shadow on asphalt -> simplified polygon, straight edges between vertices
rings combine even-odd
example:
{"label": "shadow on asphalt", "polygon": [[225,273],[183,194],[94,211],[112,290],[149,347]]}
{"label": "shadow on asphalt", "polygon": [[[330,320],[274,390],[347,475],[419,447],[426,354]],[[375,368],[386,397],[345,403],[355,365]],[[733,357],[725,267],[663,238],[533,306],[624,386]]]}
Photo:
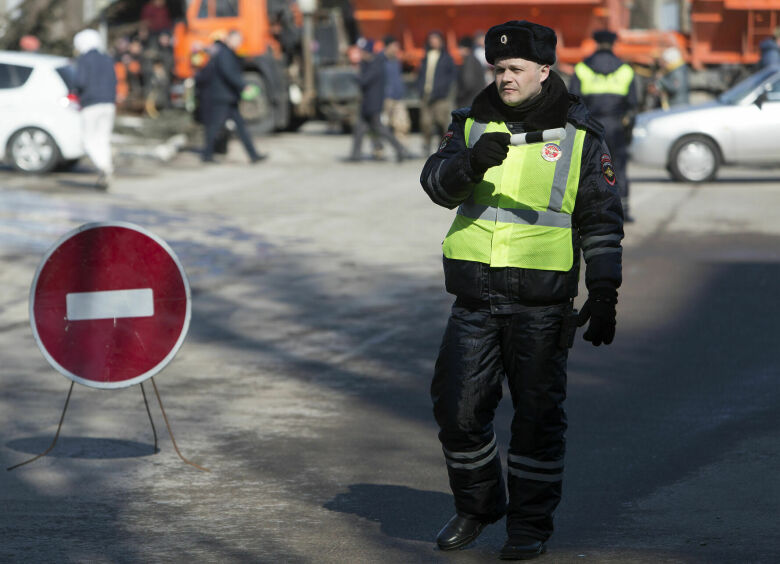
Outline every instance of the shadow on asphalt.
{"label": "shadow on asphalt", "polygon": [[[95,459],[112,459],[135,458],[149,456],[155,453],[153,444],[142,443],[135,441],[109,438],[75,437],[60,436],[53,450],[46,455],[47,457],[60,458]],[[35,455],[43,452],[52,444],[53,435],[41,435],[32,437],[17,439],[7,442],[6,446],[14,451]]]}
{"label": "shadow on asphalt", "polygon": [[432,491],[425,491],[404,486],[373,484],[354,484],[348,486],[349,491],[338,495],[323,505],[324,509],[358,516],[380,524],[381,533],[391,537],[414,541],[431,542],[431,531],[436,531],[452,512],[452,497],[448,494]]}

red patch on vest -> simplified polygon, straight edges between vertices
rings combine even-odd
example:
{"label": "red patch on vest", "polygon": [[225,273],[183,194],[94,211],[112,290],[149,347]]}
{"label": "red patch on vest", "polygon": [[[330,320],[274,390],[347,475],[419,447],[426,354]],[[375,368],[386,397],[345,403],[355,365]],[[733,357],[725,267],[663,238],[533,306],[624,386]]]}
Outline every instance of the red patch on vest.
{"label": "red patch on vest", "polygon": [[562,152],[560,146],[554,143],[548,143],[543,146],[541,153],[544,159],[550,162],[554,162],[560,159]]}
{"label": "red patch on vest", "polygon": [[601,157],[601,168],[603,176],[605,180],[610,186],[614,186],[616,182],[616,177],[612,163],[610,155],[604,152]]}
{"label": "red patch on vest", "polygon": [[454,132],[450,131],[448,131],[444,136],[439,146],[438,151],[442,151],[448,144],[452,138],[454,134]]}

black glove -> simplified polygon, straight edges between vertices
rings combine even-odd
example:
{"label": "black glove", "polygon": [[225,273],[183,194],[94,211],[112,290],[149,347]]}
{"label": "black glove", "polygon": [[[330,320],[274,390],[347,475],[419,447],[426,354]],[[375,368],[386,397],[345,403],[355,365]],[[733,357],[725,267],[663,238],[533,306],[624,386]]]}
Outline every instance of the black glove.
{"label": "black glove", "polygon": [[578,316],[578,326],[582,326],[590,320],[588,327],[583,336],[585,340],[590,341],[595,346],[610,344],[614,339],[616,324],[616,316],[617,290],[610,288],[600,288],[590,292],[588,297]]}
{"label": "black glove", "polygon": [[510,142],[510,134],[501,132],[484,133],[470,150],[470,165],[475,174],[482,176],[490,168],[501,164],[507,156]]}

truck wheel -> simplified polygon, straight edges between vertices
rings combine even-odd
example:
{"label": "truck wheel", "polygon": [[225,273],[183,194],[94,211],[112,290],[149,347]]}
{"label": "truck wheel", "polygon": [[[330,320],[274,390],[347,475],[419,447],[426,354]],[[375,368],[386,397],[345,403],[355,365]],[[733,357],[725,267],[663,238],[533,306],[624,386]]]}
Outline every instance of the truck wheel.
{"label": "truck wheel", "polygon": [[679,140],[674,145],[670,153],[669,170],[673,178],[678,181],[698,183],[709,181],[715,178],[718,169],[720,165],[720,154],[717,145],[710,138],[700,135],[692,135]]}
{"label": "truck wheel", "polygon": [[251,133],[255,135],[265,135],[272,132],[275,128],[275,122],[274,107],[270,90],[267,82],[263,76],[256,72],[246,72],[243,77],[246,84],[256,86],[259,90],[258,95],[250,100],[241,99],[239,107],[240,112],[246,121]]}

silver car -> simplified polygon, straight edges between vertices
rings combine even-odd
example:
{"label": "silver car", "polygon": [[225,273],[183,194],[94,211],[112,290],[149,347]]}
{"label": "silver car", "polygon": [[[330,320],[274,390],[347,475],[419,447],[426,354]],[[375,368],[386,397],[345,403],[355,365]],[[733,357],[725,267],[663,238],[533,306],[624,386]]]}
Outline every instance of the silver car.
{"label": "silver car", "polygon": [[629,151],[632,162],[666,168],[675,180],[691,182],[712,181],[721,165],[780,164],[780,144],[776,141],[780,130],[780,67],[769,67],[751,76],[720,95],[717,100],[699,105],[640,113],[636,119]]}

